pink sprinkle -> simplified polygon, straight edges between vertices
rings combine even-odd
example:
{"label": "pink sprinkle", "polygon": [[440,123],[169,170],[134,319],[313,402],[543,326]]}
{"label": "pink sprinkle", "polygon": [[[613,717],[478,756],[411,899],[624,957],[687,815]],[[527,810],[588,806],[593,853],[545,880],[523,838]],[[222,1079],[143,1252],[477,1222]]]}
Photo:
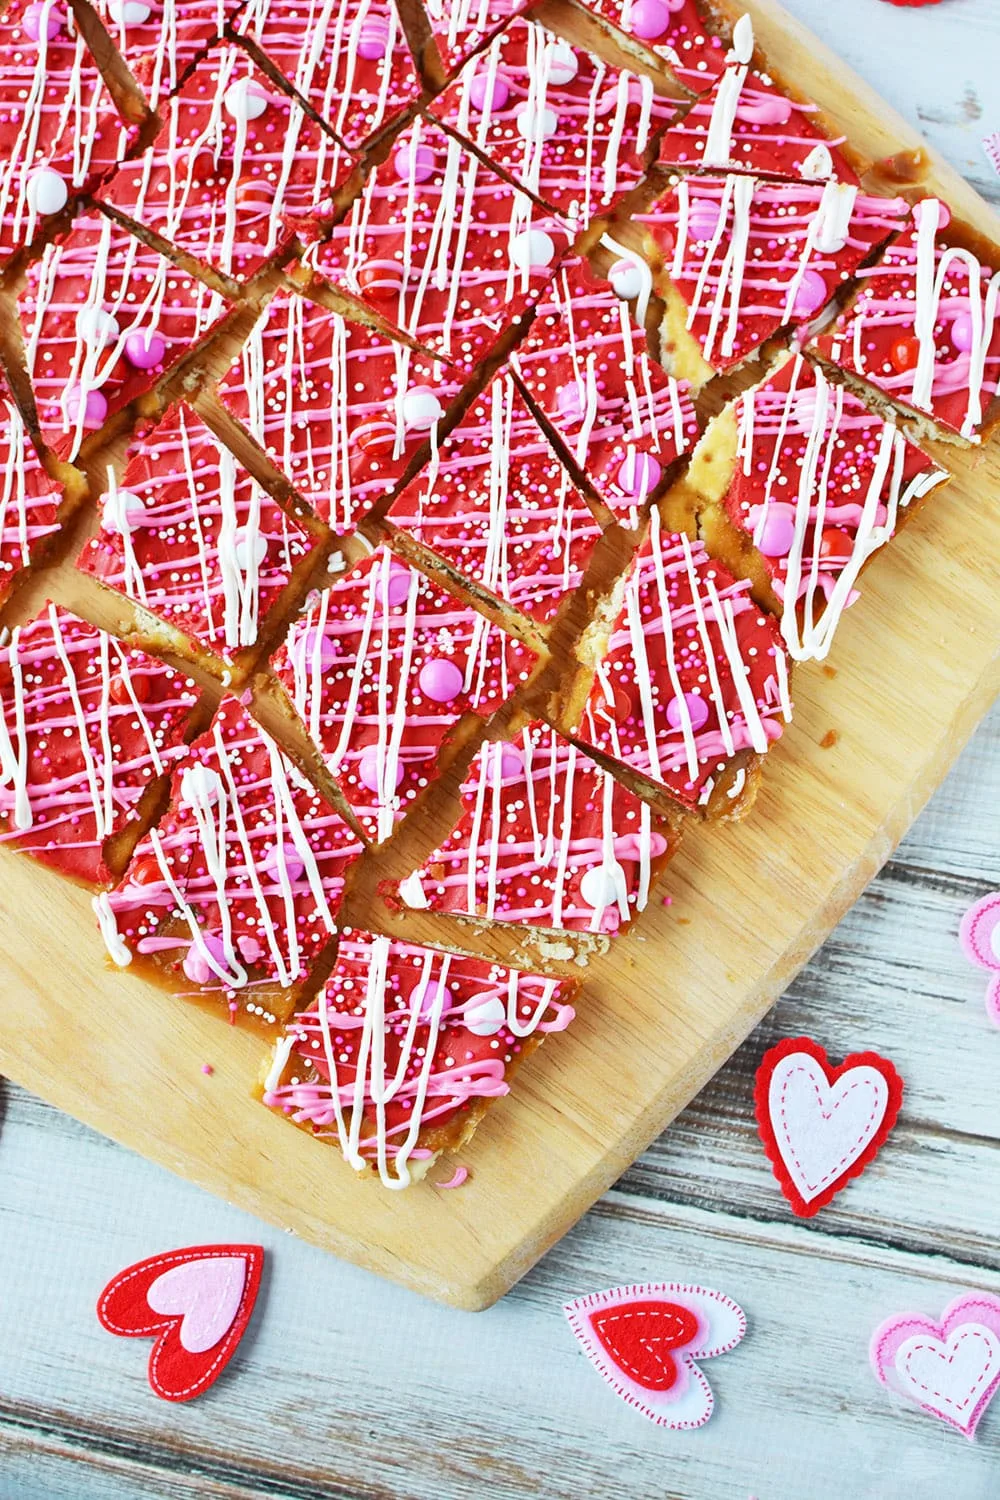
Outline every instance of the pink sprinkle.
{"label": "pink sprinkle", "polygon": [[208,1063],[203,1063],[201,1069],[202,1073],[209,1076],[214,1074],[214,1067]]}
{"label": "pink sprinkle", "polygon": [[446,1181],[435,1184],[436,1187],[443,1190],[448,1190],[461,1187],[469,1177],[468,1169],[464,1166],[460,1165],[456,1167],[452,1177]]}
{"label": "pink sprinkle", "polygon": [[661,905],[664,907],[670,907],[673,903],[673,899],[671,895],[667,895],[662,898]]}

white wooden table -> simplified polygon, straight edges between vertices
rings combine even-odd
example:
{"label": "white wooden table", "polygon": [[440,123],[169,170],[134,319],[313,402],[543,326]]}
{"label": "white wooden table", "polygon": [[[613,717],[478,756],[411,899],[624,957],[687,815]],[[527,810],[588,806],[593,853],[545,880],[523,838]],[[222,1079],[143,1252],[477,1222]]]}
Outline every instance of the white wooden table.
{"label": "white wooden table", "polygon": [[[869,1332],[884,1315],[914,1307],[934,1314],[962,1288],[1000,1289],[1000,1034],[988,1025],[982,1001],[986,978],[961,958],[955,932],[965,907],[1000,881],[1000,708],[995,710],[894,858],[755,1035],[692,1106],[558,1247],[494,1310],[473,1316],[436,1307],[252,1220],[99,1137],[20,1091],[0,1084],[0,1500],[221,1500],[395,1497],[447,1500],[533,1496],[793,1500],[994,1500],[1000,1492],[1000,1400],[973,1443],[893,1400],[874,1382],[865,1359]],[[879,0],[784,0],[988,195],[1000,194],[979,142],[1000,124],[1000,6],[996,0],[951,0],[927,9],[898,9]],[[901,1121],[881,1159],[812,1224],[794,1222],[776,1189],[752,1124],[752,1078],[761,1053],[782,1035],[812,1034],[835,1056],[870,1046],[894,1059],[909,1089]],[[568,1298],[615,1283],[648,1279],[694,1279],[732,1294],[747,1309],[751,1330],[740,1349],[707,1367],[720,1403],[709,1427],[686,1435],[659,1430],[618,1403],[578,1353],[560,1309]],[[94,1318],[95,1296],[114,1271],[156,1250],[220,1239],[259,1240],[269,1254],[260,1310],[227,1377],[201,1401],[175,1408],[154,1399],[145,1382],[146,1342],[111,1339]]]}

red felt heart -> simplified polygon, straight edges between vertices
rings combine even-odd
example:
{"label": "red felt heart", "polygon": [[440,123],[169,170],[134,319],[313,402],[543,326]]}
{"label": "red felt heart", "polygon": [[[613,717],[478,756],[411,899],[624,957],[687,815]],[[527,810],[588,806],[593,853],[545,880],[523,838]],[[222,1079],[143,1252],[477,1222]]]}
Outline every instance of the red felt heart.
{"label": "red felt heart", "polygon": [[590,1314],[591,1325],[598,1340],[617,1365],[641,1386],[652,1391],[667,1391],[676,1383],[678,1367],[670,1352],[691,1345],[699,1330],[698,1318],[690,1309],[676,1303],[658,1300],[636,1301],[626,1307],[598,1309]]}
{"label": "red felt heart", "polygon": [[181,1249],[150,1257],[118,1273],[103,1290],[96,1309],[100,1321],[109,1332],[122,1336],[154,1336],[148,1367],[149,1383],[157,1396],[177,1403],[199,1396],[214,1383],[234,1353],[253,1312],[262,1273],[264,1253],[260,1245],[218,1244]]}
{"label": "red felt heart", "polygon": [[880,1150],[895,1123],[902,1100],[903,1082],[892,1063],[871,1051],[851,1055],[838,1067],[831,1066],[824,1048],[807,1037],[785,1039],[765,1054],[756,1075],[755,1106],[759,1131],[779,1186],[797,1216],[811,1217],[868,1166]]}

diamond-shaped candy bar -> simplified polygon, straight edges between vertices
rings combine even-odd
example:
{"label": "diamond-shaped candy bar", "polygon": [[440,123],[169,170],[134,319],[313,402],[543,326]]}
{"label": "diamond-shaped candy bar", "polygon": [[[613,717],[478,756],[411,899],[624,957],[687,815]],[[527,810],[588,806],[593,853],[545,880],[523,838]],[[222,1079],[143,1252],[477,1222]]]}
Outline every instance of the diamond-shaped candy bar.
{"label": "diamond-shaped candy bar", "polygon": [[651,808],[548,726],[536,722],[510,743],[487,743],[475,758],[462,789],[463,814],[455,829],[417,872],[409,876],[399,892],[410,906],[482,916],[530,926],[615,933],[647,905],[652,880],[675,846],[675,827],[654,816]]}
{"label": "diamond-shaped candy bar", "polygon": [[140,82],[153,108],[173,93],[186,71],[223,33],[227,23],[239,14],[247,0],[90,0],[127,65]]}
{"label": "diamond-shaped candy bar", "polygon": [[394,0],[250,0],[236,21],[235,31],[252,39],[344,142],[355,147],[417,100],[422,90]]}
{"label": "diamond-shaped candy bar", "polygon": [[69,232],[46,246],[41,258],[31,264],[18,303],[27,368],[33,383],[41,425],[48,441],[69,458],[75,457],[87,432],[100,427],[106,418],[149,389],[224,312],[226,304],[216,294],[103,214],[93,213],[77,219]]}
{"label": "diamond-shaped candy bar", "polygon": [[857,598],[856,582],[869,557],[890,539],[915,502],[948,477],[928,456],[846,388],[830,383],[821,370],[797,355],[789,358],[762,383],[748,391],[711,424],[694,456],[688,482],[707,491],[716,508],[702,523],[711,527],[716,554],[721,550],[716,532],[735,527],[734,571],[746,571],[745,548],[752,542],[763,560],[772,591],[782,606],[782,634],[791,657],[800,660],[827,655],[843,610]]}
{"label": "diamond-shaped candy bar", "polygon": [[207,732],[196,740],[173,774],[170,807],[158,825],[140,841],[123,881],[95,904],[110,955],[121,967],[138,958],[153,966],[180,993],[213,995],[227,1002],[232,1016],[241,1009],[267,1023],[288,1015],[312,961],[333,932],[347,869],[361,851],[354,834],[235,700],[226,699]]}
{"label": "diamond-shaped candy bar", "polygon": [[0,198],[0,258],[32,240],[44,218],[64,208],[72,193],[92,188],[119,161],[135,131],[123,122],[66,4],[59,0],[12,0],[0,16]]}
{"label": "diamond-shaped candy bar", "polygon": [[820,310],[866,258],[897,228],[908,210],[904,201],[860,194],[854,185],[754,181],[750,176],[729,175],[722,177],[684,177],[640,220],[648,225],[653,253],[662,257],[667,282],[662,289],[667,305],[662,334],[666,360],[675,373],[699,384],[712,372],[738,365],[787,324],[807,320]]}
{"label": "diamond-shaped candy bar", "polygon": [[217,270],[241,278],[249,277],[291,235],[285,219],[304,216],[326,199],[354,165],[340,145],[316,123],[237,46],[227,42],[212,49],[185,80],[176,94],[158,108],[164,124],[151,147],[120,168],[99,195],[131,218]]}
{"label": "diamond-shaped candy bar", "polygon": [[697,0],[580,0],[585,8],[611,23],[628,37],[634,38],[667,61],[686,87],[699,94],[710,88],[723,69],[726,46],[722,38],[708,31]]}
{"label": "diamond-shaped candy bar", "polygon": [[[513,353],[511,363],[546,417],[600,494],[613,509],[635,515],[636,508],[658,486],[672,463],[692,447],[699,429],[688,391],[650,357],[643,322],[652,279],[646,264],[620,247],[624,254],[611,268],[609,281],[596,277],[582,258],[563,263],[539,306],[528,334]],[[637,298],[636,315],[632,312],[626,297]]]}
{"label": "diamond-shaped candy bar", "polygon": [[1000,247],[989,245],[958,224],[952,226],[950,212],[944,203],[932,198],[918,203],[906,228],[874,267],[859,272],[860,289],[831,332],[821,335],[812,347],[825,359],[865,381],[911,413],[927,414],[940,434],[977,442],[1000,418],[997,394],[1000,383]]}
{"label": "diamond-shaped candy bar", "polygon": [[506,700],[535,664],[533,652],[381,547],[323,593],[311,596],[306,612],[294,624],[273,665],[334,777],[373,840],[389,836],[399,809],[434,777],[443,746],[465,711],[487,717]]}
{"label": "diamond-shaped candy bar", "polygon": [[19,573],[30,565],[40,544],[59,529],[60,512],[64,501],[62,487],[49,476],[35,452],[16,403],[4,384],[0,384],[0,603],[6,599]]}
{"label": "diamond-shaped candy bar", "polygon": [[371,172],[345,219],[309,251],[308,260],[331,279],[352,290],[419,343],[471,370],[491,352],[498,338],[541,295],[570,239],[563,225],[493,171],[457,140],[420,116],[396,141],[390,158]]}
{"label": "diamond-shaped candy bar", "polygon": [[435,1156],[467,1142],[490,1102],[507,1094],[516,1065],[550,1032],[564,1030],[572,1020],[576,985],[355,930],[345,930],[340,940],[336,967],[316,1001],[292,1019],[286,1037],[278,1042],[262,1095],[263,1102],[320,1138],[330,1140],[357,1171],[375,1167],[387,1188],[402,1188],[422,1176]]}
{"label": "diamond-shaped candy bar", "polygon": [[144,792],[184,753],[183,735],[197,696],[194,683],[174,670],[49,603],[29,624],[13,627],[0,655],[0,838],[67,875],[91,883],[109,883],[120,873],[125,860],[116,840],[141,815]]}
{"label": "diamond-shaped candy bar", "polygon": [[792,101],[766,74],[753,66],[754,42],[751,20],[746,14],[737,21],[723,76],[660,138],[659,159],[663,165],[724,171],[741,171],[807,181],[822,181],[833,177],[842,182],[857,183],[857,177],[843,154],[836,149],[846,138],[832,139],[816,123],[817,107],[805,101]]}
{"label": "diamond-shaped candy bar", "polygon": [[394,501],[388,518],[454,566],[457,571],[495,597],[542,624],[552,619],[565,595],[577,586],[602,530],[532,415],[510,375],[502,373],[491,383],[441,445],[436,461],[422,470]]}
{"label": "diamond-shaped candy bar", "polygon": [[[781,734],[790,713],[786,656],[777,621],[755,605],[745,580],[737,580],[684,535],[663,530],[654,509],[649,532],[626,584],[622,611],[604,662],[600,665],[579,738],[633,770],[691,810],[707,805],[717,778],[740,751],[763,754]],[[732,798],[740,794],[743,778],[738,770]]]}
{"label": "diamond-shaped candy bar", "polygon": [[494,163],[548,206],[581,226],[636,184],[642,175],[644,154],[658,128],[677,113],[676,101],[655,93],[650,78],[613,67],[531,22],[517,18],[481,53],[468,62],[452,85],[429,106],[433,114],[472,142]]}
{"label": "diamond-shaped candy bar", "polygon": [[279,509],[186,403],[178,403],[134,445],[120,487],[114,484],[100,500],[101,530],[84,548],[77,566],[140,605],[149,617],[143,621],[143,634],[160,648],[184,652],[214,664],[238,665],[258,642],[269,615],[296,569],[308,561],[312,543],[307,533]]}
{"label": "diamond-shaped candy bar", "polygon": [[316,513],[339,533],[348,531],[375,504],[386,495],[436,429],[463,382],[452,371],[374,329],[348,321],[306,298],[284,292],[273,298],[217,391],[228,411],[241,420]]}

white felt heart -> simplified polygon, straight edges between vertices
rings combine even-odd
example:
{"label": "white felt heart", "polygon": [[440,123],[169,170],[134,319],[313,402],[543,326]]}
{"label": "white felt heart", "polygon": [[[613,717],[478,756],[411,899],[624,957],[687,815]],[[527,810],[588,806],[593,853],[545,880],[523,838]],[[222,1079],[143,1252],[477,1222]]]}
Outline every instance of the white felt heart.
{"label": "white felt heart", "polygon": [[218,1256],[176,1265],[162,1274],[149,1287],[146,1300],[154,1312],[182,1317],[178,1335],[183,1348],[190,1353],[201,1353],[214,1347],[227,1333],[238,1313],[246,1281],[246,1261],[240,1256]]}
{"label": "white felt heart", "polygon": [[896,1387],[924,1406],[932,1408],[952,1421],[963,1431],[970,1431],[981,1399],[991,1384],[1000,1378],[1000,1341],[992,1331],[980,1324],[966,1323],[959,1327],[944,1341],[925,1333],[906,1339],[895,1352]]}
{"label": "white felt heart", "polygon": [[831,1085],[818,1062],[806,1052],[796,1052],[783,1057],[774,1068],[769,1087],[769,1111],[777,1146],[792,1181],[805,1202],[810,1202],[846,1172],[877,1135],[889,1105],[889,1090],[885,1077],[873,1067],[862,1065],[849,1069]]}

